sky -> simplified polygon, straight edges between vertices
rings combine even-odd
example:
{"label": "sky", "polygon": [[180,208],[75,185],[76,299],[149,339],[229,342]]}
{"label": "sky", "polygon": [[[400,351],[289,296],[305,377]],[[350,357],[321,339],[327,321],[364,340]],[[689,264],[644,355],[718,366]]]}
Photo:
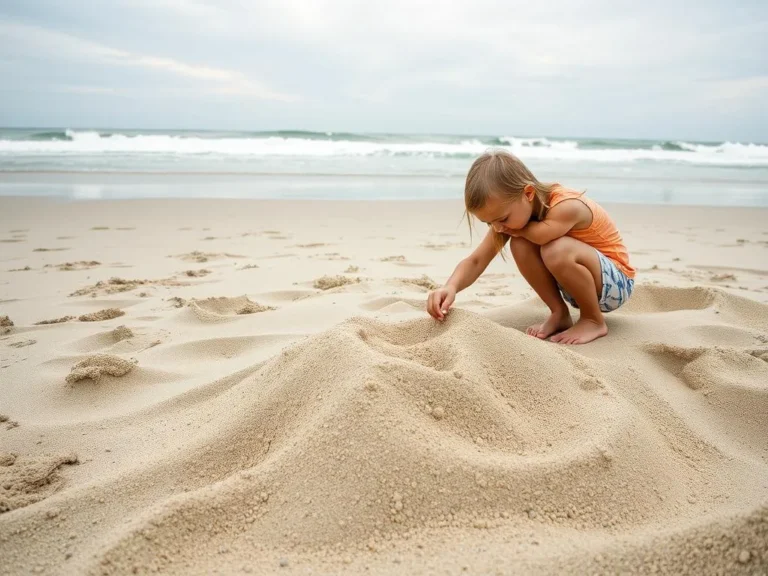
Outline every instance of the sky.
{"label": "sky", "polygon": [[0,126],[24,127],[261,130],[291,129],[329,131],[658,138],[716,141],[768,142],[768,4],[765,0],[642,0],[435,1],[407,0],[0,0]]}

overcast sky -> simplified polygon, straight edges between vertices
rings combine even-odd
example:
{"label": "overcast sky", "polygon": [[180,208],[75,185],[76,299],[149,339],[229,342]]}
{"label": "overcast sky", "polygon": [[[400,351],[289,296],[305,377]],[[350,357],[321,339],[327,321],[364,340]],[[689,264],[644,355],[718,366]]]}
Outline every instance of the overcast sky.
{"label": "overcast sky", "polygon": [[0,126],[243,129],[247,130],[302,129],[306,130],[662,138],[712,140],[768,141],[768,0],[646,0],[430,1],[408,0],[0,0]]}

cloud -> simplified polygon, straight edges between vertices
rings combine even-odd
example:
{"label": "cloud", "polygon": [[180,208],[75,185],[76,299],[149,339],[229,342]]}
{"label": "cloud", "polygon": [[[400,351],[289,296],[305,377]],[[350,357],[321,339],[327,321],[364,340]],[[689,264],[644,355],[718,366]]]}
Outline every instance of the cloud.
{"label": "cloud", "polygon": [[763,98],[763,103],[768,96],[768,75],[718,80],[706,82],[704,89],[710,98],[717,100],[738,100],[740,101],[757,98]]}
{"label": "cloud", "polygon": [[54,87],[55,91],[59,92],[77,94],[116,94],[117,90],[111,87],[94,86],[84,85],[58,85]]}
{"label": "cloud", "polygon": [[477,0],[473,3],[438,0],[391,0],[385,3],[365,3],[354,0],[261,0],[257,3],[244,3],[239,0],[142,0],[146,9],[155,14],[169,14],[213,41],[263,41],[312,54],[341,77],[344,90],[351,94],[375,94],[377,102],[423,86],[430,79],[437,87],[474,85],[477,90],[511,88],[522,82],[561,78],[567,83],[656,82],[672,81],[678,76],[709,77],[727,68],[735,53],[723,48],[723,41],[740,41],[742,50],[759,54],[760,38],[766,30],[764,23],[724,21],[721,13],[706,1],[695,11],[673,0],[648,0],[643,4],[609,0],[552,0],[542,3],[507,0]]}
{"label": "cloud", "polygon": [[259,99],[289,102],[298,100],[298,96],[274,91],[237,70],[192,64],[167,57],[148,55],[117,49],[68,34],[40,27],[13,22],[0,21],[0,43],[11,56],[22,57],[36,56],[56,60],[84,61],[95,62],[111,66],[133,67],[164,72],[174,76],[203,81],[201,90],[217,94],[244,96]]}
{"label": "cloud", "polygon": [[[676,139],[765,139],[767,124],[759,101],[768,97],[764,79],[768,74],[768,4],[763,0],[742,0],[737,9],[718,0],[701,0],[693,10],[685,0],[546,0],[481,0],[450,2],[439,0],[391,0],[371,3],[355,0],[107,0],[89,3],[37,0],[33,2],[0,2],[0,76],[14,79],[2,86],[1,115],[13,122],[53,114],[85,124],[116,122],[185,126],[286,128],[349,130],[575,135],[661,136]],[[104,94],[80,107],[77,93]],[[55,106],[48,105],[47,92],[60,91]],[[62,96],[60,85],[84,87]],[[90,87],[115,88],[115,93],[88,91]]]}

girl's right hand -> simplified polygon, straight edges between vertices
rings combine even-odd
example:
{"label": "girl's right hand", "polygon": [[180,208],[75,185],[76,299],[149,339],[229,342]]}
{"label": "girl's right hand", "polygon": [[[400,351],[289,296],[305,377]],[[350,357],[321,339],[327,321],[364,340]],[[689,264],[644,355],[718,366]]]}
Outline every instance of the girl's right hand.
{"label": "girl's right hand", "polygon": [[427,301],[427,310],[430,315],[438,320],[442,321],[453,303],[455,299],[456,293],[455,289],[449,286],[446,286],[432,291],[429,293]]}

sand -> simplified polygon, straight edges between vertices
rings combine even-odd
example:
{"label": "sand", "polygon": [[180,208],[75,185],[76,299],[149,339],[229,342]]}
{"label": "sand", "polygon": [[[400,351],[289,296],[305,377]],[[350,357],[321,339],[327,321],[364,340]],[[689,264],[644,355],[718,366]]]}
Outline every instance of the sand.
{"label": "sand", "polygon": [[[460,293],[444,324],[424,312],[427,289],[445,280],[471,248],[457,202],[138,201],[61,203],[53,200],[4,198],[0,200],[0,235],[24,228],[26,237],[0,248],[0,453],[0,573],[15,574],[521,574],[766,574],[768,564],[768,210],[611,206],[640,273],[630,304],[608,316],[609,336],[582,347],[565,347],[527,337],[523,331],[547,312],[513,266],[497,258],[475,285]],[[56,249],[64,236],[70,259],[63,268]],[[205,273],[188,273],[183,261],[206,262]]]}

